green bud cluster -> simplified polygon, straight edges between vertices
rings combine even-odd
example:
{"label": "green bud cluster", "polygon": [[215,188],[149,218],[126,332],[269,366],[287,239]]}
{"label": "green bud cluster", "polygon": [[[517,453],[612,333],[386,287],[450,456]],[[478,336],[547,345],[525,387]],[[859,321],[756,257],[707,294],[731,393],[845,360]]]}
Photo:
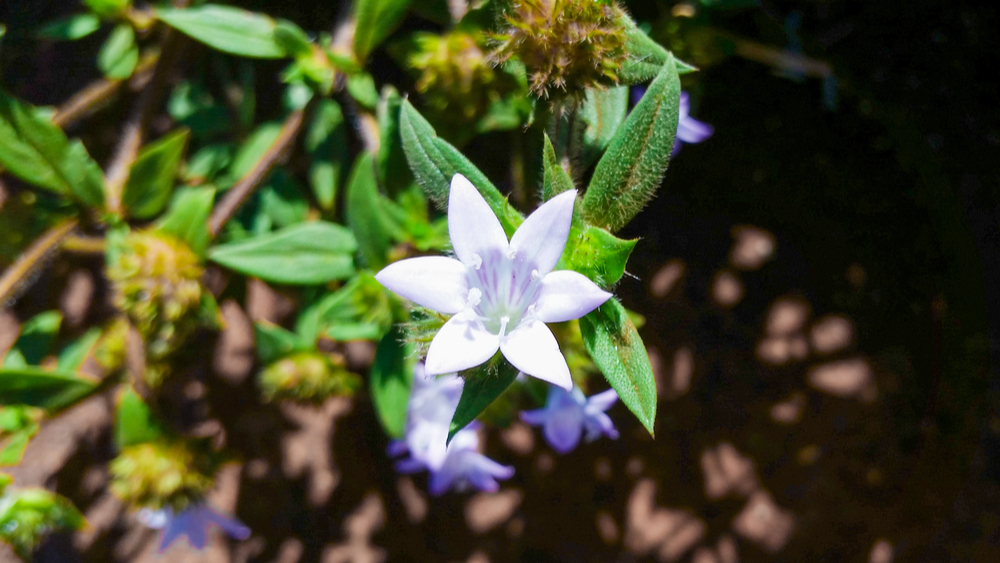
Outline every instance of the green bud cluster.
{"label": "green bud cluster", "polygon": [[110,372],[117,371],[123,364],[126,357],[126,345],[128,329],[128,321],[120,316],[113,320],[105,327],[94,352],[94,358],[102,368]]}
{"label": "green bud cluster", "polygon": [[490,57],[494,62],[502,63],[516,57],[527,67],[531,92],[540,97],[548,97],[557,88],[570,97],[583,97],[586,88],[618,83],[618,70],[627,59],[626,34],[622,21],[626,17],[622,9],[612,2],[597,0],[512,0],[502,14],[504,29],[493,35],[496,45]]}
{"label": "green bud cluster", "polygon": [[35,488],[13,488],[7,487],[0,498],[0,540],[12,546],[19,557],[26,561],[30,561],[34,550],[45,536],[55,531],[65,529],[81,529],[85,523],[84,518],[68,499],[46,490]]}
{"label": "green bud cluster", "polygon": [[469,120],[483,114],[489,105],[500,98],[504,75],[494,70],[484,50],[484,40],[480,35],[461,31],[453,31],[443,35],[428,33],[416,33],[413,38],[416,49],[408,58],[409,65],[421,73],[415,86],[433,110]]}
{"label": "green bud cluster", "polygon": [[147,364],[150,368],[146,382],[155,387],[161,382],[163,370],[156,366],[181,345],[198,324],[198,308],[202,299],[203,288],[199,280],[204,270],[194,252],[183,242],[169,235],[148,231],[137,231],[128,234],[123,240],[115,262],[108,265],[107,274],[115,289],[115,305],[127,314],[142,336],[146,346]]}
{"label": "green bud cluster", "polygon": [[289,399],[300,401],[320,402],[331,396],[350,396],[361,386],[361,377],[346,370],[344,357],[337,355],[330,355],[315,351],[307,351],[293,354],[274,362],[261,372],[259,382],[261,390],[266,400]]}
{"label": "green bud cluster", "polygon": [[181,440],[163,440],[138,444],[123,448],[120,454],[109,465],[111,476],[110,489],[126,503],[136,508],[148,507],[154,509],[169,507],[175,512],[179,512],[194,502],[200,501],[213,485],[213,476],[219,465],[218,456],[205,447]]}

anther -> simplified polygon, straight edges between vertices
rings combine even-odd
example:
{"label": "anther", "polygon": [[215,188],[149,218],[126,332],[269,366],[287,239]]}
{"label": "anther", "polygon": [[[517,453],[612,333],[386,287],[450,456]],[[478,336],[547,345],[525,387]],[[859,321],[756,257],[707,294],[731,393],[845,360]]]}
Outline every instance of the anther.
{"label": "anther", "polygon": [[477,254],[473,254],[472,257],[472,266],[473,266],[475,270],[479,270],[482,264],[482,260],[481,256]]}

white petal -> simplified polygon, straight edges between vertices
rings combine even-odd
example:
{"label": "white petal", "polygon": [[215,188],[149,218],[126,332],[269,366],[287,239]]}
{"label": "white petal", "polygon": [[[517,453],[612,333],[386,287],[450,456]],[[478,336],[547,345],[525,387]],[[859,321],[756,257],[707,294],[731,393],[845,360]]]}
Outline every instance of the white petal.
{"label": "white petal", "polygon": [[610,298],[611,294],[601,289],[587,277],[577,272],[568,270],[559,270],[547,274],[542,280],[540,293],[535,303],[535,313],[540,320],[547,323],[554,322],[561,322],[581,318],[601,305]]}
{"label": "white petal", "polygon": [[426,374],[435,375],[457,372],[483,364],[493,356],[499,347],[499,337],[486,330],[481,323],[460,314],[453,317],[440,329],[431,342],[425,363]]}
{"label": "white petal", "polygon": [[490,256],[503,256],[508,248],[508,239],[497,217],[476,188],[462,174],[455,174],[452,179],[449,196],[448,209],[448,218],[449,234],[455,254],[462,263],[472,266]]}
{"label": "white petal", "polygon": [[568,390],[572,389],[572,381],[567,363],[560,351],[555,337],[545,324],[538,321],[528,321],[521,324],[504,339],[500,343],[501,350],[506,359],[515,367],[527,374]]}
{"label": "white petal", "polygon": [[547,201],[530,215],[517,230],[511,238],[510,249],[513,253],[515,262],[529,262],[533,269],[537,269],[540,275],[544,275],[552,271],[561,256],[567,241],[572,220],[573,210],[577,190],[568,190]]}
{"label": "white petal", "polygon": [[376,274],[375,279],[388,289],[417,304],[445,314],[454,314],[465,307],[469,291],[466,274],[467,268],[459,261],[448,257],[437,256],[406,259],[389,265]]}

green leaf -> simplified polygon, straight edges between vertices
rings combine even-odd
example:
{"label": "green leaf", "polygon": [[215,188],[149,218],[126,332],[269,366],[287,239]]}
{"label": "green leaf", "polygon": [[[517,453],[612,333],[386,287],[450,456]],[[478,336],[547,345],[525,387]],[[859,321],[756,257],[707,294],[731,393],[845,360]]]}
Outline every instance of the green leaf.
{"label": "green leaf", "polygon": [[72,15],[47,24],[38,31],[38,37],[58,41],[71,41],[80,39],[89,35],[100,28],[100,19],[97,15],[90,13]]}
{"label": "green leaf", "polygon": [[294,23],[287,20],[278,20],[274,30],[274,37],[276,42],[286,54],[296,58],[309,57],[313,55],[312,43],[306,33]]}
{"label": "green leaf", "polygon": [[308,213],[309,206],[304,196],[301,186],[283,168],[277,168],[271,175],[267,182],[260,190],[260,208],[271,220],[272,224],[282,228],[305,221]]}
{"label": "green leaf", "polygon": [[668,56],[668,61],[648,89],[646,94],[631,112],[597,165],[583,200],[583,217],[590,224],[616,231],[629,222],[653,196],[667,167],[677,128],[680,84],[672,56]]}
{"label": "green leaf", "polygon": [[379,340],[391,326],[393,319],[389,293],[374,277],[371,273],[363,271],[335,292],[322,298],[314,307],[315,328],[314,332],[337,341],[364,340]]}
{"label": "green leaf", "polygon": [[141,219],[147,219],[161,212],[170,199],[179,167],[190,135],[188,130],[183,129],[167,135],[143,149],[132,166],[122,196],[122,202],[130,216]]}
{"label": "green leaf", "polygon": [[412,344],[406,343],[403,331],[396,326],[384,336],[378,345],[370,373],[370,389],[373,404],[380,422],[388,435],[394,438],[403,438],[407,415],[407,407],[412,385],[413,371],[416,360]]}
{"label": "green leaf", "polygon": [[24,366],[16,368],[0,368],[0,405],[21,404],[43,408],[50,411],[59,410],[85,397],[97,388],[97,382],[73,372],[44,369],[36,366]]}
{"label": "green leaf", "polygon": [[74,198],[85,205],[96,208],[102,205],[104,200],[104,178],[100,167],[91,159],[83,145],[78,141],[70,142],[59,128],[37,114],[34,108],[17,100],[0,90],[0,164],[12,173],[25,181],[58,194]]}
{"label": "green leaf", "polygon": [[[636,26],[635,22],[630,17],[625,16],[622,22],[625,28],[626,38],[626,48],[629,54],[629,58],[622,66],[618,74],[619,82],[623,85],[632,85],[648,81],[658,75],[671,56],[669,52]],[[681,61],[676,61],[677,73],[682,74],[697,71],[695,67]]]}
{"label": "green leaf", "polygon": [[347,224],[354,233],[358,241],[360,258],[363,265],[373,270],[379,270],[388,263],[388,254],[392,244],[390,235],[386,225],[387,220],[381,208],[381,200],[376,181],[372,155],[366,152],[357,158],[349,180],[345,214]]}
{"label": "green leaf", "polygon": [[89,330],[76,340],[65,347],[59,354],[56,368],[61,371],[77,371],[81,366],[96,345],[102,333],[101,328],[95,327]]}
{"label": "green leaf", "polygon": [[279,326],[265,322],[254,322],[254,328],[255,342],[257,354],[263,364],[270,364],[294,352],[311,350],[314,346],[312,342],[307,341],[302,337]]}
{"label": "green leaf", "polygon": [[135,33],[130,24],[122,23],[115,27],[103,45],[98,54],[97,63],[100,70],[108,79],[124,79],[130,77],[138,62],[139,50],[135,40]]}
{"label": "green leaf", "polygon": [[413,175],[428,196],[442,209],[446,209],[451,180],[455,173],[462,173],[479,191],[499,219],[508,237],[512,235],[523,220],[523,216],[508,204],[507,200],[486,177],[482,172],[450,144],[439,138],[433,128],[407,100],[403,100],[400,115],[400,128],[403,147]]}
{"label": "green leaf", "polygon": [[595,364],[604,374],[608,382],[616,391],[624,404],[629,408],[652,435],[654,430],[657,395],[654,378],[648,355],[636,328],[629,318],[624,307],[615,298],[611,298],[604,305],[579,320],[584,343]]}
{"label": "green leaf", "polygon": [[379,102],[379,96],[372,76],[368,73],[358,73],[348,77],[346,87],[349,94],[362,106],[367,109],[374,110]]}
{"label": "green leaf", "polygon": [[40,429],[38,422],[40,415],[36,408],[20,405],[0,407],[0,466],[11,466],[19,463],[30,440]]}
{"label": "green leaf", "polygon": [[127,387],[118,398],[118,402],[115,412],[114,441],[119,450],[129,446],[155,441],[164,435],[164,429],[155,418],[150,408],[131,387]]}
{"label": "green leaf", "polygon": [[543,199],[547,201],[556,195],[575,188],[573,180],[567,172],[559,165],[554,149],[547,133],[543,132],[544,140],[543,154],[544,174],[543,179]]}
{"label": "green leaf", "polygon": [[571,230],[566,249],[555,269],[564,269],[573,270],[583,274],[600,286],[607,289],[614,285],[624,274],[627,261],[638,240],[626,240],[620,239],[600,228],[589,226],[582,228],[574,226]]}
{"label": "green leaf", "polygon": [[279,231],[211,248],[208,255],[209,259],[238,272],[267,281],[281,284],[304,285],[319,284],[350,277],[354,272],[352,256],[357,249],[357,244],[351,232],[344,227],[323,221],[317,221],[290,226]]}
{"label": "green leaf", "polygon": [[109,18],[118,15],[128,7],[132,0],[82,0],[96,15]]}
{"label": "green leaf", "polygon": [[234,7],[210,4],[205,4],[200,6],[182,9],[162,8],[155,12],[156,17],[168,25],[200,42],[225,53],[252,58],[281,58],[286,56],[286,52],[275,36],[276,22],[270,17]]}
{"label": "green leaf", "polygon": [[155,228],[159,231],[172,235],[186,242],[197,255],[203,256],[211,238],[208,228],[208,223],[215,197],[215,189],[210,187],[189,187],[179,190],[176,194],[167,213],[160,219]]}
{"label": "green leaf", "polygon": [[190,157],[184,167],[181,177],[183,181],[196,185],[211,182],[218,173],[230,164],[233,154],[233,147],[228,144],[210,144],[203,147]]}
{"label": "green leaf", "polygon": [[354,54],[359,61],[364,61],[373,50],[387,38],[402,21],[412,0],[357,0],[354,4],[355,27],[353,40]]}
{"label": "green leaf", "polygon": [[461,397],[449,427],[448,441],[450,442],[453,436],[476,418],[515,381],[519,371],[508,362],[498,353],[493,358],[483,365],[464,371],[460,374],[465,381]]}
{"label": "green leaf", "polygon": [[576,124],[583,127],[580,136],[582,141],[581,160],[582,168],[587,169],[605,151],[621,125],[625,120],[628,111],[629,89],[626,85],[602,90],[589,89],[585,101],[578,110]]}
{"label": "green leaf", "polygon": [[400,135],[400,112],[403,99],[395,88],[390,85],[385,85],[382,90],[382,95],[377,108],[377,117],[380,134],[379,151],[376,160],[376,171],[380,183],[390,195],[399,193],[413,182],[413,178],[408,166]]}
{"label": "green leaf", "polygon": [[327,211],[333,211],[334,206],[343,171],[344,163],[348,160],[344,119],[340,106],[332,100],[324,99],[318,103],[308,130],[304,136],[303,145],[311,159],[308,176],[313,193],[321,208]]}
{"label": "green leaf", "polygon": [[44,357],[48,354],[53,342],[59,331],[62,319],[61,312],[53,310],[37,314],[22,324],[20,334],[8,355],[4,358],[3,367],[11,367],[15,365],[34,365],[40,363]]}
{"label": "green leaf", "polygon": [[224,176],[218,179],[219,188],[227,189],[252,170],[274,143],[282,130],[282,122],[272,121],[260,125],[252,132],[238,149],[232,159],[232,163]]}

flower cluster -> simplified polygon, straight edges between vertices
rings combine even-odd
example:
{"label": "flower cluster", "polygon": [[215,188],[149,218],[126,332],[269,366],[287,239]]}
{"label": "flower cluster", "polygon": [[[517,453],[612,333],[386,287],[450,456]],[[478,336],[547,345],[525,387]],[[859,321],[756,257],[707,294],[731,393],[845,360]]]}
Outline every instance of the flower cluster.
{"label": "flower cluster", "polygon": [[619,435],[612,421],[605,412],[617,401],[618,396],[613,388],[587,398],[579,388],[575,387],[569,392],[554,386],[549,389],[546,406],[541,409],[522,412],[520,416],[523,421],[534,426],[542,426],[544,436],[551,447],[561,454],[568,453],[577,447],[582,435],[587,443],[595,440],[603,435],[616,440]]}
{"label": "flower cluster", "polygon": [[415,366],[413,386],[407,409],[406,439],[390,442],[389,453],[393,457],[409,453],[409,457],[396,462],[397,470],[404,473],[413,473],[425,470],[430,471],[429,490],[432,495],[440,495],[450,490],[462,491],[471,487],[484,491],[493,492],[499,488],[497,481],[510,478],[515,470],[511,467],[502,465],[479,453],[479,438],[476,424],[472,424],[456,433],[451,442],[447,442],[450,423],[458,405],[464,383],[457,375],[451,374],[436,378],[426,373],[422,363]]}
{"label": "flower cluster", "polygon": [[481,35],[462,31],[453,31],[443,35],[416,33],[413,38],[416,49],[408,58],[408,63],[421,73],[415,88],[423,94],[429,105],[442,115],[468,120],[482,114],[490,103],[501,96],[498,88],[504,80],[503,73],[496,71],[487,61],[482,46]]}
{"label": "flower cluster", "polygon": [[571,224],[576,191],[569,190],[547,201],[525,220],[509,241],[497,217],[473,185],[460,173],[452,178],[448,207],[449,234],[456,257],[423,257],[407,259],[391,264],[377,274],[376,279],[389,289],[421,306],[452,316],[434,337],[428,350],[425,369],[429,375],[452,373],[482,365],[499,350],[510,363],[524,373],[567,389],[572,387],[570,371],[553,334],[545,324],[580,318],[600,306],[611,296],[582,274],[567,270],[553,271],[565,247]]}
{"label": "flower cluster", "polygon": [[196,503],[176,514],[169,507],[158,510],[142,509],[138,514],[138,519],[146,526],[160,531],[157,552],[162,555],[176,541],[183,538],[192,549],[203,550],[208,544],[208,533],[213,527],[217,527],[234,539],[243,540],[248,539],[252,531],[237,519],[222,514],[205,503]]}

